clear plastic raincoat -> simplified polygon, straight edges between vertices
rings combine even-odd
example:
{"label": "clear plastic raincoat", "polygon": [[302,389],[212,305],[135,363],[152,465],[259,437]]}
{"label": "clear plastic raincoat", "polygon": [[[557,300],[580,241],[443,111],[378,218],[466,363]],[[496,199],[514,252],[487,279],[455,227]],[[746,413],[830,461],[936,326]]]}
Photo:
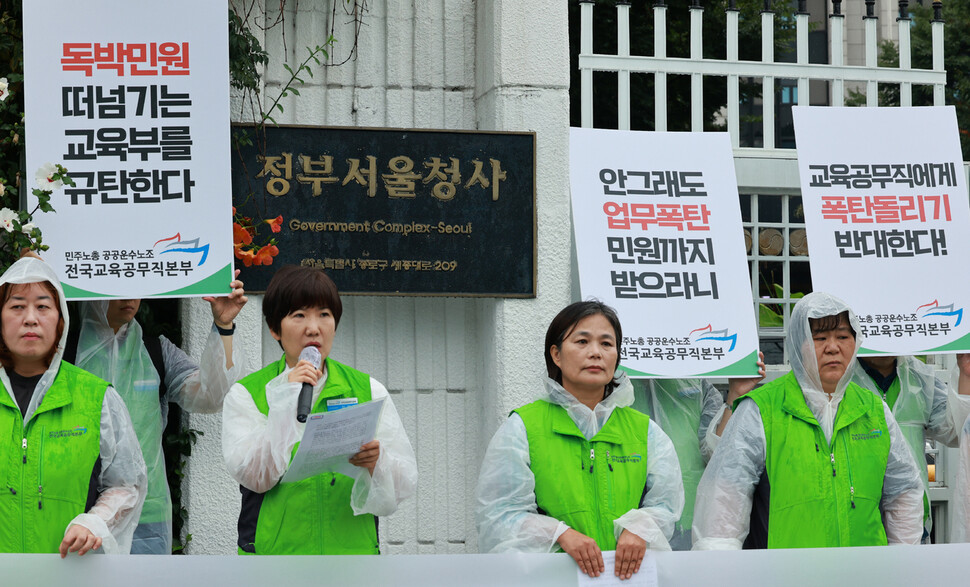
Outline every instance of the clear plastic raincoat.
{"label": "clear plastic raincoat", "polygon": [[[476,494],[477,500],[476,522],[478,527],[480,552],[498,552],[511,551],[548,553],[556,550],[558,538],[570,527],[559,520],[539,513],[535,495],[535,478],[530,468],[529,444],[526,430],[520,415],[513,413],[500,427],[491,440],[481,468]],[[651,424],[648,429],[648,445],[646,489],[638,509],[633,509],[614,521],[614,532],[617,539],[625,528],[645,540],[649,548],[655,550],[670,550],[669,540],[684,507],[684,489],[674,445],[659,425]],[[546,379],[547,401],[565,408],[569,416],[587,440],[593,438],[606,423],[615,408],[631,406],[634,400],[633,387],[625,373],[618,372],[616,378],[619,384],[612,393],[591,410],[552,379]]]}
{"label": "clear plastic raincoat", "polygon": [[[956,382],[950,387],[937,376],[933,366],[926,364],[911,356],[898,356],[896,360],[896,375],[899,381],[899,393],[894,399],[887,396],[857,361],[853,368],[852,381],[871,391],[891,405],[892,412],[904,435],[919,469],[924,488],[928,492],[928,474],[925,450],[926,439],[931,439],[951,447],[957,446],[961,427],[970,414],[970,396],[958,395]],[[925,524],[927,530],[931,529],[931,518],[926,515]]]}
{"label": "clear plastic raincoat", "polygon": [[132,552],[143,554],[169,554],[172,550],[172,507],[161,440],[167,422],[168,402],[175,402],[188,412],[209,413],[218,412],[231,384],[244,375],[243,366],[245,362],[238,344],[233,346],[233,367],[227,371],[224,344],[213,325],[202,354],[201,367],[164,336],[160,337],[167,389],[166,397],[160,398],[159,391],[160,379],[143,341],[141,325],[134,319],[115,333],[107,321],[107,300],[82,303],[82,324],[76,357],[76,365],[112,383],[127,407],[136,431],[148,472],[148,494],[134,538]]}
{"label": "clear plastic raincoat", "polygon": [[635,399],[631,407],[649,416],[658,423],[674,444],[682,473],[685,497],[685,504],[682,516],[677,523],[670,543],[672,550],[691,550],[691,531],[697,486],[713,450],[711,436],[716,437],[710,429],[723,411],[724,401],[720,391],[707,381],[699,379],[671,380],[661,379],[634,379],[633,383]]}
{"label": "clear plastic raincoat", "polygon": [[[720,549],[740,549],[748,533],[754,491],[765,468],[766,438],[759,408],[755,401],[741,401],[725,429],[719,444],[700,482],[695,509],[693,532],[695,550]],[[815,354],[809,319],[848,313],[850,325],[856,334],[855,353],[861,345],[859,320],[844,302],[828,294],[816,292],[806,296],[794,307],[785,344],[794,375],[804,395],[805,401],[821,428],[827,440],[831,441],[836,413],[852,376],[852,369],[847,369],[830,398],[823,390]],[[880,505],[888,543],[918,544],[922,535],[922,486],[917,468],[905,439],[888,406],[883,405],[890,436],[890,449]]]}
{"label": "clear plastic raincoat", "polygon": [[[126,554],[131,550],[132,539],[145,499],[147,487],[146,469],[127,409],[115,389],[109,386],[103,399],[100,435],[100,455],[102,468],[98,480],[100,494],[94,506],[70,522],[85,527],[102,540],[102,551],[108,554]],[[65,320],[65,327],[55,357],[35,388],[24,419],[25,427],[42,403],[47,391],[58,375],[68,330],[68,314],[66,300],[59,281],[50,266],[38,259],[27,257],[16,262],[0,278],[0,283],[30,283],[46,281],[54,285],[60,296],[60,311]],[[0,379],[13,398],[10,381],[5,369],[0,367]],[[80,394],[84,390],[72,390]]]}
{"label": "clear plastic raincoat", "polygon": [[954,510],[953,521],[953,527],[949,542],[958,543],[970,542],[970,419],[968,419],[962,429],[959,441],[959,453],[960,457],[957,466],[956,480],[954,484],[953,503]]}

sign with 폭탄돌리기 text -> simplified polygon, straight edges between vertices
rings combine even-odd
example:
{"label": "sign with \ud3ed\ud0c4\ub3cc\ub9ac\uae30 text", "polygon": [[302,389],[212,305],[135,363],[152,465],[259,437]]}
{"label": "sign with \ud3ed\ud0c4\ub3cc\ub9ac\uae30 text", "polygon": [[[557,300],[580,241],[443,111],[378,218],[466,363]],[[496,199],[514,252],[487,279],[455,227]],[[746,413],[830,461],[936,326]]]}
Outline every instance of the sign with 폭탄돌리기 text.
{"label": "sign with \ud3ed\ud0c4\ub3cc\ub9ac\uae30 text", "polygon": [[[279,253],[268,267],[236,261],[248,291],[263,291],[278,267],[284,264],[322,267],[334,280],[341,293],[517,297],[535,296],[535,133],[285,126],[257,128],[238,124],[233,132],[251,137],[248,145],[239,147],[233,170],[233,191],[237,212],[260,226],[255,239],[275,237]],[[282,217],[281,231],[272,235],[259,220]]]}
{"label": "sign with \ud3ed\ud0c4\ub3cc\ub9ac\uae30 text", "polygon": [[727,133],[663,133],[572,128],[570,139],[570,172],[574,230],[583,298],[595,297],[617,310],[624,331],[620,347],[621,367],[634,376],[650,377],[733,376],[757,376],[757,337],[732,153]]}
{"label": "sign with \ud3ed\ud0c4\ub3cc\ub9ac\uae30 text", "polygon": [[813,290],[828,292],[846,301],[859,318],[863,341],[860,353],[929,354],[970,350],[970,322],[963,316],[970,302],[970,212],[955,110],[951,107],[873,108],[795,107],[793,112],[798,148],[798,161],[811,264]]}
{"label": "sign with \ud3ed\ud0c4\ub3cc\ub9ac\uae30 text", "polygon": [[[33,215],[50,249],[43,255],[59,275],[67,297],[74,299],[225,295],[232,277],[231,196],[229,185],[228,44],[225,6],[181,0],[159,3],[101,0],[95,5],[64,0],[33,0],[24,3],[24,26],[27,172],[29,177],[47,163],[62,163],[76,184],[54,192],[50,201],[56,212]],[[30,195],[27,209],[32,209],[37,199]]]}

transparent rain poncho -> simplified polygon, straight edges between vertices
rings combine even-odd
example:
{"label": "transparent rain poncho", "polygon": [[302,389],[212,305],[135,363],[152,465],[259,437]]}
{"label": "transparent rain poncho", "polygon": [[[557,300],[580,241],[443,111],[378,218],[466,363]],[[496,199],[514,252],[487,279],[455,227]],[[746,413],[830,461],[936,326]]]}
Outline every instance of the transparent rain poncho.
{"label": "transparent rain poncho", "polygon": [[[146,470],[139,445],[126,407],[114,388],[109,386],[105,394],[102,409],[100,435],[100,453],[102,469],[98,481],[100,495],[89,511],[79,515],[69,523],[85,527],[102,540],[102,552],[109,554],[127,554],[131,548],[132,538],[145,500],[147,485]],[[38,259],[27,257],[16,262],[0,278],[0,283],[31,283],[45,281],[52,283],[60,296],[60,311],[65,321],[65,328],[53,361],[36,386],[24,420],[26,426],[42,402],[45,394],[57,376],[68,332],[68,319],[67,304],[59,281],[50,266]],[[10,383],[5,369],[0,367],[0,379],[13,398]]]}
{"label": "transparent rain poncho", "polygon": [[[765,467],[766,438],[759,408],[754,401],[741,401],[725,429],[722,438],[700,482],[695,510],[693,533],[695,550],[718,549],[740,549],[748,533],[754,490]],[[809,407],[819,424],[827,440],[831,441],[836,412],[852,376],[852,369],[847,369],[830,398],[823,390],[816,359],[809,319],[837,315],[847,310],[850,324],[856,335],[853,359],[862,343],[858,319],[844,302],[828,294],[816,292],[805,296],[793,309],[785,344],[792,370]],[[889,543],[918,544],[922,535],[922,486],[917,468],[904,437],[889,408],[883,404],[890,437],[890,450],[880,506]]]}
{"label": "transparent rain poncho", "polygon": [[720,392],[709,381],[698,379],[633,379],[635,399],[631,407],[648,415],[657,422],[673,443],[678,457],[683,479],[685,498],[684,510],[676,525],[676,530],[670,543],[673,550],[689,550],[691,546],[691,530],[697,486],[713,450],[709,431],[723,409],[724,400]]}
{"label": "transparent rain poncho", "polygon": [[[302,384],[289,382],[290,367],[266,384],[266,400],[269,408],[267,416],[260,412],[248,390],[239,383],[234,384],[225,400],[223,415],[223,455],[229,474],[241,485],[257,493],[263,493],[273,488],[289,467],[294,445],[302,438],[307,424],[296,421],[296,405]],[[371,377],[370,381],[372,401],[385,398],[375,437],[380,443],[380,454],[372,475],[363,466],[358,468],[351,494],[351,506],[355,515],[368,514],[383,516],[393,514],[402,501],[413,495],[417,482],[416,460],[405,430],[395,407],[384,385]],[[311,405],[315,405],[326,382],[326,370],[313,389]]]}
{"label": "transparent rain poncho", "polygon": [[953,527],[949,542],[958,543],[970,542],[970,419],[968,419],[962,429],[959,440],[959,459],[957,465],[957,470],[952,503],[954,509],[953,520]]}
{"label": "transparent rain poncho", "polygon": [[[479,552],[500,552],[511,551],[548,553],[556,550],[558,538],[570,527],[559,520],[539,513],[535,495],[535,478],[530,468],[528,436],[521,417],[514,413],[500,426],[489,444],[481,469],[476,493],[477,501],[476,521],[479,533]],[[633,509],[614,521],[614,531],[617,539],[625,528],[645,540],[649,549],[670,551],[669,540],[684,507],[684,492],[680,469],[673,444],[658,424],[652,422],[648,429],[647,488],[638,509]],[[563,407],[586,439],[596,436],[616,407],[629,407],[634,401],[633,387],[625,373],[618,373],[616,378],[620,385],[592,411],[552,379],[545,379],[547,394],[545,400]]]}
{"label": "transparent rain poncho", "polygon": [[81,304],[82,323],[75,364],[80,367],[112,383],[127,407],[137,434],[148,473],[148,493],[135,536],[135,553],[171,554],[172,536],[171,524],[172,508],[161,441],[167,418],[169,401],[176,402],[189,412],[211,413],[219,410],[232,382],[243,375],[244,360],[237,344],[233,348],[233,367],[227,371],[224,344],[213,325],[204,350],[200,367],[180,349],[164,337],[160,337],[167,389],[167,397],[161,398],[159,394],[160,379],[143,341],[141,325],[134,319],[115,333],[106,319],[108,301],[92,301]]}
{"label": "transparent rain poncho", "polygon": [[[957,379],[949,386],[936,374],[934,368],[911,356],[897,356],[896,361],[896,373],[900,386],[899,394],[892,408],[892,412],[905,438],[919,469],[924,488],[928,492],[928,473],[925,452],[925,440],[931,439],[951,447],[957,446],[961,429],[970,414],[970,396],[958,395]],[[884,393],[856,360],[851,381],[887,400]],[[926,530],[931,528],[931,518],[926,517]]]}

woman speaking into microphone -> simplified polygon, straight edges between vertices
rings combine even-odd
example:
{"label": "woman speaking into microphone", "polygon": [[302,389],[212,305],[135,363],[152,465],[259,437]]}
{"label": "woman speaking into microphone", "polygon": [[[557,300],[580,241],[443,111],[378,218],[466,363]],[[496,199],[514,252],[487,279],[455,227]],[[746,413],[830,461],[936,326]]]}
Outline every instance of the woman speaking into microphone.
{"label": "woman speaking into microphone", "polygon": [[[287,266],[278,271],[267,286],[262,308],[268,328],[283,350],[283,357],[234,384],[225,400],[223,415],[223,455],[230,475],[241,484],[242,502],[238,526],[239,554],[380,554],[376,517],[393,513],[401,502],[414,492],[417,475],[414,453],[386,388],[372,377],[329,358],[343,307],[335,283],[319,268]],[[357,468],[355,477],[327,471],[295,483],[280,483],[307,425],[298,419],[298,402],[305,383],[308,388],[310,413],[320,413],[345,405],[383,399],[385,403],[374,438],[348,460]]]}

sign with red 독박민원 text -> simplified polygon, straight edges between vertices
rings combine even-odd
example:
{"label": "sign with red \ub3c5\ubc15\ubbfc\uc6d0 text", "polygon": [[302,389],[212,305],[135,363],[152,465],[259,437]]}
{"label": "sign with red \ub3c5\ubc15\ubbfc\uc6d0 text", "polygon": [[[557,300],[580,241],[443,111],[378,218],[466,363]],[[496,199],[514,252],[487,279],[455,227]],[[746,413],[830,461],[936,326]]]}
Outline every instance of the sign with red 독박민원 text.
{"label": "sign with red \ub3c5\ubc15\ubbfc\uc6d0 text", "polygon": [[50,201],[56,212],[34,217],[50,248],[44,255],[62,281],[66,295],[73,299],[201,296],[226,294],[233,274],[232,253],[228,89],[228,36],[225,4],[184,0],[161,2],[132,2],[128,0],[99,0],[96,4],[65,0],[31,0],[24,3],[24,30],[27,168],[32,172],[51,162],[65,165],[76,185],[63,187]]}

